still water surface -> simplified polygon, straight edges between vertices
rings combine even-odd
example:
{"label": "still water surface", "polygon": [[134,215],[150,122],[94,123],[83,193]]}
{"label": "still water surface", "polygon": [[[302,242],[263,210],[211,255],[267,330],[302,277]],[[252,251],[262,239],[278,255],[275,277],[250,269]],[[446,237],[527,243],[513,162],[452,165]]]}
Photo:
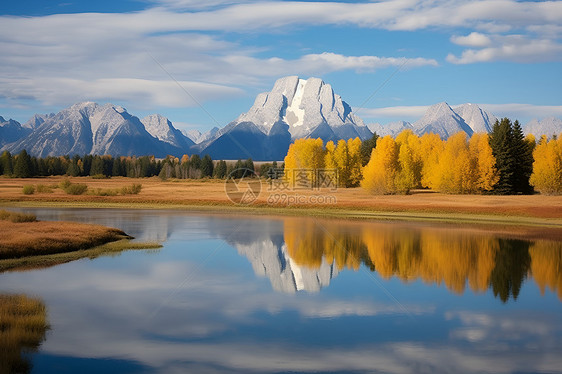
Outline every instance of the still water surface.
{"label": "still water surface", "polygon": [[160,240],[165,247],[157,251],[129,251],[116,256],[86,259],[41,270],[0,274],[0,295],[17,294],[44,303],[50,328],[36,353],[17,347],[32,373],[295,373],[483,373],[562,373],[562,242],[513,240],[451,226],[388,222],[384,223],[319,220],[314,218],[226,216],[167,211],[59,209],[25,209],[37,214],[39,219],[88,222],[117,227],[140,240]]}

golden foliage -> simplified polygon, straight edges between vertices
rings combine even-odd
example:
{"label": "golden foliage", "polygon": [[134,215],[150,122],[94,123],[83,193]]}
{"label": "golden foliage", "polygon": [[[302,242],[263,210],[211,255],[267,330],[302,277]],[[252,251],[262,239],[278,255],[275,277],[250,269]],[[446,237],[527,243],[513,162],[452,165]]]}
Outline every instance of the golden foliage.
{"label": "golden foliage", "polygon": [[531,272],[543,295],[545,291],[547,287],[553,292],[557,292],[559,299],[562,300],[562,243],[543,241],[537,241],[529,250],[531,258]]}
{"label": "golden foliage", "polygon": [[544,136],[535,149],[533,154],[534,158],[533,173],[530,178],[530,184],[534,186],[539,192],[546,194],[562,194],[562,133],[560,138],[548,141]]}
{"label": "golden foliage", "polygon": [[395,141],[391,136],[388,135],[378,139],[376,148],[372,152],[371,158],[369,162],[365,167],[363,171],[363,179],[361,182],[361,186],[368,191],[375,194],[389,194],[398,192],[395,182],[396,176],[398,169],[398,147]]}

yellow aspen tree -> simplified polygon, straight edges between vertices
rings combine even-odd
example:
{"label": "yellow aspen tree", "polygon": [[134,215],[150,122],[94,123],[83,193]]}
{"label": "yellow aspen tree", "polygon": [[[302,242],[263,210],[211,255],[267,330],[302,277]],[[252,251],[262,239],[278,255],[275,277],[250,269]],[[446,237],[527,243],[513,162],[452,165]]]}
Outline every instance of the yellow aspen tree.
{"label": "yellow aspen tree", "polygon": [[471,157],[476,168],[474,171],[476,178],[475,185],[475,189],[479,191],[490,191],[499,179],[499,173],[496,167],[496,160],[493,154],[492,149],[489,143],[489,135],[485,133],[474,133],[469,142],[469,146]]}
{"label": "yellow aspen tree", "polygon": [[325,157],[325,168],[330,169],[336,169],[337,167],[335,159],[335,149],[336,147],[333,141],[330,141],[326,143]]}
{"label": "yellow aspen tree", "polygon": [[434,133],[430,133],[428,134],[424,134],[420,139],[420,157],[422,161],[421,182],[422,186],[433,189],[438,189],[438,177],[439,159],[444,149],[444,143],[438,135]]}
{"label": "yellow aspen tree", "polygon": [[347,144],[349,159],[349,179],[347,187],[354,187],[359,186],[362,178],[362,164],[361,147],[362,143],[361,138],[357,137],[353,139],[348,139]]}
{"label": "yellow aspen tree", "polygon": [[342,139],[338,141],[334,154],[334,158],[338,172],[338,180],[340,186],[345,187],[348,185],[350,176],[349,163],[349,157],[348,146],[346,141]]}
{"label": "yellow aspen tree", "polygon": [[534,158],[533,168],[533,172],[530,178],[530,184],[536,188],[540,192],[544,194],[562,194],[562,138],[547,140],[543,137],[536,147],[533,154]]}
{"label": "yellow aspen tree", "polygon": [[420,139],[410,130],[405,130],[396,137],[396,142],[399,148],[398,158],[399,164],[399,170],[396,177],[396,185],[398,190],[407,193],[413,188],[420,187],[421,181],[421,176],[422,164],[420,150]]}
{"label": "yellow aspen tree", "polygon": [[438,179],[438,189],[443,192],[450,193],[465,193],[470,192],[474,185],[474,177],[472,171],[474,168],[470,158],[466,138],[466,133],[460,132],[450,137],[446,142],[444,150],[439,160],[437,181]]}
{"label": "yellow aspen tree", "polygon": [[373,149],[370,161],[365,167],[363,173],[363,180],[360,182],[362,187],[371,193],[376,194],[388,194],[396,192],[395,180],[398,169],[398,148],[394,139],[388,135],[377,140],[377,147]]}
{"label": "yellow aspen tree", "polygon": [[322,139],[318,138],[319,139],[297,139],[294,143],[290,145],[287,156],[285,158],[285,176],[293,187],[297,181],[306,182],[312,186],[316,183],[315,178],[316,174],[315,170],[324,168],[325,162],[325,153]]}

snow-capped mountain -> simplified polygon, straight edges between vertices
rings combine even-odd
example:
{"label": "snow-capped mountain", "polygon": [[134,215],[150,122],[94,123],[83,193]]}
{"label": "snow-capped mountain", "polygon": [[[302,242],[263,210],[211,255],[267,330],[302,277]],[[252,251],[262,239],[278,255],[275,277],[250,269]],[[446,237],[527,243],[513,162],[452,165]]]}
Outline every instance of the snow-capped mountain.
{"label": "snow-capped mountain", "polygon": [[93,154],[121,156],[136,155],[155,155],[159,157],[163,157],[175,150],[177,154],[181,155],[177,148],[158,140],[147,132],[144,126],[138,118],[129,114],[124,108],[110,104],[102,105],[91,102],[82,102],[74,105],[48,118],[25,137],[5,147],[12,152],[18,152],[24,148],[32,155],[43,157],[57,155]]}
{"label": "snow-capped mountain", "polygon": [[149,134],[163,142],[167,143],[176,148],[186,150],[196,143],[184,135],[181,131],[177,130],[167,118],[157,114],[152,114],[140,120]]}
{"label": "snow-capped mountain", "polygon": [[214,158],[224,158],[231,159],[252,157],[253,159],[268,160],[279,160],[284,157],[291,141],[300,138],[321,138],[325,141],[359,137],[363,139],[369,138],[372,134],[360,118],[353,114],[349,105],[343,101],[339,95],[335,94],[331,86],[318,78],[301,79],[295,75],[278,79],[271,92],[262,93],[257,96],[253,105],[248,112],[242,114],[237,119],[218,131],[213,138],[202,142],[200,148],[201,153],[208,153]]}
{"label": "snow-capped mountain", "polygon": [[554,135],[558,135],[562,134],[562,120],[558,118],[552,117],[548,117],[540,121],[536,119],[534,119],[527,123],[523,128],[525,134],[533,134],[537,139],[544,135],[548,137],[552,137]]}
{"label": "snow-capped mountain", "polygon": [[385,125],[381,125],[377,123],[368,125],[370,130],[382,136],[389,135],[394,136],[398,135],[401,131],[409,129],[420,136],[426,133],[437,133],[443,140],[457,132],[464,131],[469,136],[476,132],[490,132],[497,118],[493,115],[481,109],[478,105],[470,103],[463,104],[452,108],[446,102],[441,102],[428,108],[422,118],[412,124],[404,121],[393,122]]}
{"label": "snow-capped mountain", "polygon": [[213,127],[212,129],[207,131],[203,133],[196,129],[186,130],[182,130],[182,133],[196,144],[198,144],[209,140],[213,138],[220,129],[217,127]]}
{"label": "snow-capped mountain", "polygon": [[456,114],[458,114],[473,131],[474,132],[491,132],[493,126],[497,119],[495,116],[481,109],[477,104],[467,103],[462,105],[458,106],[453,109]]}
{"label": "snow-capped mountain", "polygon": [[465,131],[470,137],[474,132],[471,127],[467,124],[461,116],[454,112],[452,108],[445,102],[442,102],[429,107],[423,117],[412,125],[415,133],[422,135],[428,133],[434,133],[440,135],[441,139],[446,139],[450,136],[458,132]]}
{"label": "snow-capped mountain", "polygon": [[7,144],[14,142],[24,137],[30,133],[31,129],[23,126],[18,122],[12,119],[6,120],[0,115],[0,148]]}
{"label": "snow-capped mountain", "polygon": [[51,114],[36,114],[29,120],[24,124],[22,126],[29,129],[33,129],[37,128],[47,120],[55,115],[54,113],[49,113]]}
{"label": "snow-capped mountain", "polygon": [[407,129],[413,130],[411,123],[404,121],[398,121],[392,122],[384,125],[378,124],[380,123],[368,124],[367,126],[371,132],[375,133],[380,136],[384,136],[389,135],[393,137],[397,135],[401,132]]}

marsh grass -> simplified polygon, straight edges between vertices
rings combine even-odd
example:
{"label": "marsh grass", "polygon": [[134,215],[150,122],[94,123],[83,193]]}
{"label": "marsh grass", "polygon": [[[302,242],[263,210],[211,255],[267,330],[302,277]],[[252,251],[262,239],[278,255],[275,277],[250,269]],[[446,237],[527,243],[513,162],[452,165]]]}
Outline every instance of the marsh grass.
{"label": "marsh grass", "polygon": [[133,184],[130,186],[125,186],[121,188],[121,193],[124,195],[128,195],[128,194],[132,195],[134,194],[135,195],[140,193],[142,189],[142,185],[140,184]]}
{"label": "marsh grass", "polygon": [[24,185],[23,188],[23,194],[27,195],[31,195],[35,193],[35,187],[32,185]]}
{"label": "marsh grass", "polygon": [[85,184],[77,184],[71,183],[71,184],[67,186],[64,190],[67,194],[74,195],[81,195],[85,193],[89,187]]}
{"label": "marsh grass", "polygon": [[143,250],[150,252],[157,250],[163,246],[159,243],[155,242],[137,242],[126,239],[123,239],[118,241],[112,242],[89,249],[70,252],[28,257],[13,259],[0,260],[0,273],[7,271],[17,271],[30,270],[49,267],[81,259],[87,258],[91,260],[104,256],[119,256],[122,252],[132,250]]}
{"label": "marsh grass", "polygon": [[0,221],[0,255],[0,259],[20,258],[24,257],[75,251],[92,247],[130,237],[121,230],[102,226],[71,222],[53,221],[39,221],[33,222],[27,221],[14,223],[13,219],[31,219],[31,217],[14,217],[8,214],[8,219]]}
{"label": "marsh grass", "polygon": [[53,187],[51,186],[46,185],[42,184],[37,184],[36,187],[36,192],[39,193],[53,193]]}
{"label": "marsh grass", "polygon": [[24,295],[9,295],[0,294],[0,374],[19,373],[27,373],[31,371],[32,365],[27,354],[31,352],[36,352],[43,341],[44,341],[46,332],[50,329],[47,319],[46,307],[41,300],[28,297]]}
{"label": "marsh grass", "polygon": [[119,194],[119,190],[117,189],[108,189],[96,188],[88,191],[89,196],[90,195],[99,196],[116,196]]}
{"label": "marsh grass", "polygon": [[4,210],[0,210],[0,221],[9,221],[15,223],[32,222],[36,222],[36,216],[32,214],[28,214],[12,212]]}

